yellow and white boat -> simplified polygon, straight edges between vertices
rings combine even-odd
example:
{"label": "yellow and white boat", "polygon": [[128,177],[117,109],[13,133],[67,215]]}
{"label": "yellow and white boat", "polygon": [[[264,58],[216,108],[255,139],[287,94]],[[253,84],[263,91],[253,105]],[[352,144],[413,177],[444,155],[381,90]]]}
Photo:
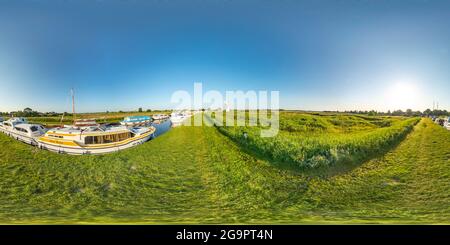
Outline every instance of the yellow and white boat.
{"label": "yellow and white boat", "polygon": [[38,147],[44,149],[60,153],[79,155],[88,154],[100,154],[113,152],[132,147],[143,143],[149,140],[153,135],[156,129],[152,126],[148,127],[104,126],[79,127],[67,126],[48,130],[43,137],[38,138]]}

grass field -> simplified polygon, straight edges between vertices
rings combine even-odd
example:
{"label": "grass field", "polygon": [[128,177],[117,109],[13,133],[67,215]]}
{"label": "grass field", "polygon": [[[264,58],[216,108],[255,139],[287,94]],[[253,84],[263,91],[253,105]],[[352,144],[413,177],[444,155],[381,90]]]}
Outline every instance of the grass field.
{"label": "grass field", "polygon": [[[269,158],[247,149],[221,133],[215,127],[178,127],[143,145],[116,153],[99,156],[80,156],[60,155],[31,147],[0,134],[0,223],[450,223],[450,132],[434,124],[429,119],[422,119],[405,138],[384,152],[364,162],[337,165],[339,171],[320,169],[313,173],[292,168],[281,168]],[[384,128],[378,125],[366,125],[376,131]],[[406,120],[391,119],[402,123]]]}
{"label": "grass field", "polygon": [[[334,165],[343,164],[359,163],[388,150],[401,141],[412,129],[419,120],[418,118],[386,117],[371,117],[358,115],[332,114],[312,114],[281,112],[280,117],[280,129],[277,137],[260,137],[262,126],[258,127],[251,126],[243,127],[233,126],[235,127],[223,126],[218,128],[222,133],[241,145],[259,154],[267,157],[271,160],[281,162],[281,165],[299,169],[326,168]],[[245,132],[247,136],[243,137]]]}

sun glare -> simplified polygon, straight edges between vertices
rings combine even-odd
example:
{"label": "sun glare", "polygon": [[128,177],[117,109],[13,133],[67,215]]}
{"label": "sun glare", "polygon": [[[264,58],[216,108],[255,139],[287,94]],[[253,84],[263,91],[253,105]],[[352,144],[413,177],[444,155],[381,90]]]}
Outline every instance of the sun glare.
{"label": "sun glare", "polygon": [[386,100],[385,102],[390,109],[395,110],[399,109],[403,110],[410,109],[415,109],[417,102],[418,96],[419,94],[417,88],[413,83],[405,82],[396,82],[390,87],[388,89],[386,93]]}

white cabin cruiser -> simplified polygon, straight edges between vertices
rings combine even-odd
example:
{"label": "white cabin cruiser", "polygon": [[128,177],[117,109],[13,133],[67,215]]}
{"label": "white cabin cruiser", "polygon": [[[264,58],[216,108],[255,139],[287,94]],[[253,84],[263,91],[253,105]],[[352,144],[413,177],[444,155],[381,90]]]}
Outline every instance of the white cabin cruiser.
{"label": "white cabin cruiser", "polygon": [[77,155],[90,154],[100,154],[113,152],[128,148],[141,144],[149,140],[152,136],[156,129],[152,126],[148,127],[140,127],[112,126],[108,125],[106,126],[96,126],[80,128],[81,127],[66,127],[51,129],[43,136],[38,139],[39,148],[48,150],[60,153],[64,153]]}
{"label": "white cabin cruiser", "polygon": [[43,135],[44,135],[47,130],[43,126],[38,124],[33,124],[23,123],[15,126],[11,132],[10,131],[10,136],[18,140],[31,145],[36,146],[38,145],[37,140],[37,139]]}
{"label": "white cabin cruiser", "polygon": [[9,134],[13,129],[16,125],[24,123],[28,123],[28,122],[25,118],[19,117],[14,117],[0,123],[0,130],[4,133],[9,135]]}
{"label": "white cabin cruiser", "polygon": [[173,112],[171,115],[170,119],[173,125],[173,126],[177,126],[184,122],[184,121],[192,116],[189,112]]}
{"label": "white cabin cruiser", "polygon": [[31,124],[24,118],[12,118],[3,122],[0,126],[1,131],[10,136],[20,141],[33,145],[37,145],[37,139],[41,136],[45,134],[46,130],[42,125],[36,124]]}
{"label": "white cabin cruiser", "polygon": [[445,121],[444,127],[449,130],[450,130],[450,117],[448,119],[447,117],[446,123]]}
{"label": "white cabin cruiser", "polygon": [[152,115],[152,118],[155,120],[165,120],[169,118],[170,116],[166,114],[156,114]]}
{"label": "white cabin cruiser", "polygon": [[437,124],[441,126],[444,126],[445,122],[445,119],[443,118],[437,118],[435,122]]}

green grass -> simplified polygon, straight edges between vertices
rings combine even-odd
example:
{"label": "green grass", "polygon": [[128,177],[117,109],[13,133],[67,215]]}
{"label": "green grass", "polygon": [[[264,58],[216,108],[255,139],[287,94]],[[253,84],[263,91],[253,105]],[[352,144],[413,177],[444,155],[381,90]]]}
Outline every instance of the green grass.
{"label": "green grass", "polygon": [[[400,142],[412,129],[419,120],[418,118],[372,117],[340,114],[334,115],[319,115],[281,112],[280,117],[280,131],[276,137],[260,138],[261,127],[254,127],[224,126],[218,127],[219,131],[244,147],[258,154],[263,155],[274,161],[281,162],[281,165],[299,169],[324,168],[339,164],[356,164],[385,152]],[[248,136],[244,137],[245,132]]]}
{"label": "green grass", "polygon": [[349,169],[344,168],[332,175],[327,173],[310,175],[306,172],[279,168],[266,158],[246,151],[212,127],[179,127],[143,145],[116,153],[99,156],[79,156],[61,155],[36,149],[0,134],[0,223],[450,223],[450,132],[424,118],[399,145],[387,153]]}

